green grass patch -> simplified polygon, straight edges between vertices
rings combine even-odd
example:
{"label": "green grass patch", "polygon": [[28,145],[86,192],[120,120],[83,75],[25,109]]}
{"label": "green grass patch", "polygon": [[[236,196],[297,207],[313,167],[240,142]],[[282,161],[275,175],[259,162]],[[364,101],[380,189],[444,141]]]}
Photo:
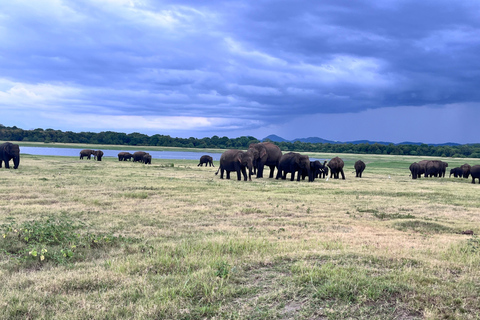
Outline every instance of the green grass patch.
{"label": "green grass patch", "polygon": [[393,224],[394,228],[401,231],[412,231],[422,233],[432,233],[436,234],[445,233],[453,233],[455,230],[451,228],[437,223],[415,220],[409,220],[411,221],[397,222]]}
{"label": "green grass patch", "polygon": [[0,240],[0,254],[8,259],[11,264],[18,268],[38,268],[46,264],[58,265],[87,260],[91,256],[90,251],[100,248],[115,246],[121,243],[133,242],[133,239],[120,236],[114,236],[111,234],[96,234],[88,232],[86,224],[80,221],[74,221],[66,217],[45,217],[40,219],[18,223],[13,219],[8,223],[0,226],[0,232],[2,236]]}

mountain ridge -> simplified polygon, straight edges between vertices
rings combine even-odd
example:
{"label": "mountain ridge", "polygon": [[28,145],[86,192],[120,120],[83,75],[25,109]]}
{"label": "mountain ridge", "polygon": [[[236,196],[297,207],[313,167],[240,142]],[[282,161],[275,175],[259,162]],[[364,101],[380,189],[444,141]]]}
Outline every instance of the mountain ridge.
{"label": "mountain ridge", "polygon": [[425,144],[431,146],[458,146],[462,144],[449,142],[445,143],[438,144],[418,142],[405,141],[403,142],[397,143],[381,141],[359,140],[349,141],[336,141],[323,139],[318,137],[298,138],[292,140],[288,140],[274,134],[272,134],[260,140],[263,141],[269,140],[275,142],[289,142],[293,143],[297,141],[307,143],[318,143],[341,144],[365,144],[363,143],[373,144],[390,145],[388,144],[399,145],[418,145]]}

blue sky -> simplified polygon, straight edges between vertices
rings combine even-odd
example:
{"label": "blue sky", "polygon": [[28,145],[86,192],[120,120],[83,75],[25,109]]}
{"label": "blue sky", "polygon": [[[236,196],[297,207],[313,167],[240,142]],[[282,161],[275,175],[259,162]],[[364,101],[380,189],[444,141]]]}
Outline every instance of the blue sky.
{"label": "blue sky", "polygon": [[297,0],[189,1],[111,0],[16,0],[0,2],[0,124],[28,129],[51,128],[66,131],[94,131],[140,132],[147,134],[167,134],[174,137],[253,136],[261,139],[272,133],[288,139],[316,136],[330,140],[350,141],[363,139],[395,142],[412,141],[431,143],[479,143],[480,95],[480,2],[467,0],[409,1],[405,0],[307,1]]}

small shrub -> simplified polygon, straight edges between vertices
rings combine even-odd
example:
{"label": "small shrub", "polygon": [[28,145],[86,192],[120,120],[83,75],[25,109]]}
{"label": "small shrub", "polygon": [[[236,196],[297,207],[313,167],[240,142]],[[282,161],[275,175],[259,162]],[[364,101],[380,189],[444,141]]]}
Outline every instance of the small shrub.
{"label": "small shrub", "polygon": [[28,221],[18,224],[12,219],[10,223],[0,226],[0,231],[2,236],[0,240],[0,254],[8,256],[17,266],[26,267],[38,267],[48,262],[58,265],[70,262],[85,260],[89,250],[132,240],[121,236],[115,236],[108,234],[95,234],[84,232],[87,226],[81,222],[74,222],[68,218],[64,217],[58,218],[49,217],[32,221]]}

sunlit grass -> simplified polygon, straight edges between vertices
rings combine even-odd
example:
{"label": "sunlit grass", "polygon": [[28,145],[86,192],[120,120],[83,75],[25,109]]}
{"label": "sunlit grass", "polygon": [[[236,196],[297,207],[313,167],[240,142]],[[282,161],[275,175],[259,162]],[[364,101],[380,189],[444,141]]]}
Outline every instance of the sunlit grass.
{"label": "sunlit grass", "polygon": [[[0,240],[0,318],[11,319],[40,318],[55,319],[202,319],[214,317],[218,319],[338,319],[351,318],[374,319],[419,319],[424,318],[477,319],[480,313],[480,243],[477,236],[463,235],[460,231],[471,230],[477,235],[480,231],[480,185],[472,185],[468,179],[441,178],[411,180],[407,167],[416,157],[345,155],[347,180],[319,179],[312,183],[269,179],[255,179],[251,182],[221,180],[214,174],[217,168],[197,167],[198,161],[152,159],[152,165],[119,161],[108,157],[101,162],[84,161],[68,157],[23,156],[19,170],[0,169],[0,225],[17,227],[28,226],[53,234],[66,234],[62,241],[46,251],[59,253],[56,260],[44,253],[44,260],[39,259],[43,248],[39,247],[36,258],[22,249],[28,246],[10,229]],[[68,244],[82,241],[84,236],[109,236],[113,243],[100,246],[86,245],[80,249]],[[358,158],[368,163],[362,179],[354,178],[353,164]],[[450,159],[450,168],[464,163],[465,159]],[[330,158],[335,155],[315,154],[319,158]],[[29,259],[19,259],[22,251]]]}

